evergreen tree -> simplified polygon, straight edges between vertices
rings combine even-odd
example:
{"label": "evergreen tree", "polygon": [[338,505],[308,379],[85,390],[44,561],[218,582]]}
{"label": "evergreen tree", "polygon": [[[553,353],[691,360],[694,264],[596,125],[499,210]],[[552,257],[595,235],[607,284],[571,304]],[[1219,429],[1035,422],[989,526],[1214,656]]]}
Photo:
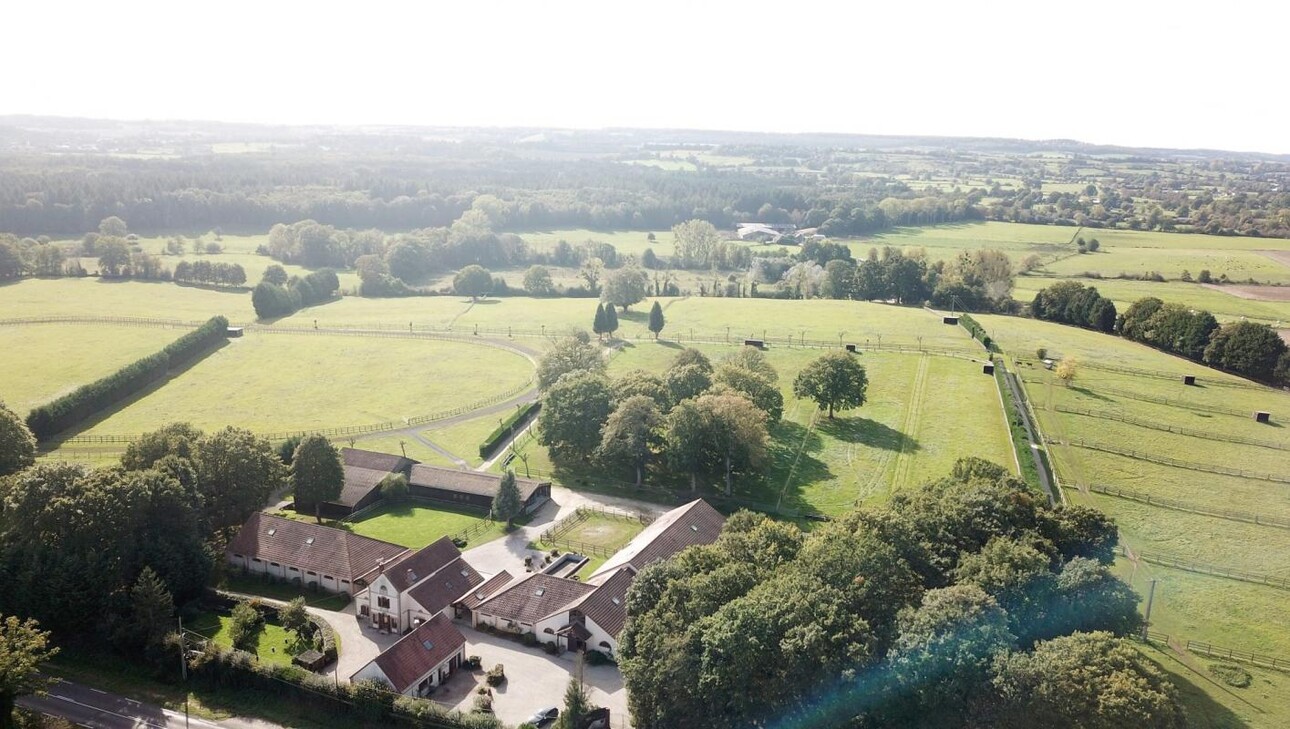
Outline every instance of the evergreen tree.
{"label": "evergreen tree", "polygon": [[582,659],[578,658],[564,697],[565,707],[563,712],[552,729],[580,729],[587,714],[594,708],[591,703],[590,696],[583,681],[583,668]]}
{"label": "evergreen tree", "polygon": [[518,488],[514,472],[508,469],[502,478],[492,505],[491,518],[497,521],[504,521],[508,530],[512,527],[513,519],[521,513],[523,506],[520,492]]}
{"label": "evergreen tree", "polygon": [[598,303],[597,306],[592,329],[597,336],[602,338],[607,329],[607,316],[603,304]]}
{"label": "evergreen tree", "polygon": [[149,567],[145,567],[130,590],[131,616],[126,643],[129,648],[140,649],[153,661],[159,662],[164,653],[166,637],[169,633],[175,610],[173,597],[159,576]]}
{"label": "evergreen tree", "polygon": [[605,320],[606,332],[612,337],[619,327],[619,321],[615,305],[611,303],[605,306]]}
{"label": "evergreen tree", "polygon": [[648,329],[654,334],[654,338],[657,340],[660,333],[663,329],[665,325],[665,319],[664,314],[659,302],[655,301],[649,313]]}

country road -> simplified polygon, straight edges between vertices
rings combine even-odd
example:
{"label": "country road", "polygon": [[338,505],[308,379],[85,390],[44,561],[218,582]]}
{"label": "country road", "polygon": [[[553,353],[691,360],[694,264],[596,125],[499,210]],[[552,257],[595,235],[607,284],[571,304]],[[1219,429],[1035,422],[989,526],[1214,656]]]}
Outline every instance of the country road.
{"label": "country road", "polygon": [[17,703],[20,707],[47,715],[61,717],[77,725],[102,729],[132,729],[136,727],[154,727],[166,729],[182,729],[186,727],[197,727],[203,729],[280,729],[279,725],[255,719],[233,718],[213,722],[193,717],[185,718],[184,713],[173,711],[60,679],[43,698],[31,696],[20,698]]}

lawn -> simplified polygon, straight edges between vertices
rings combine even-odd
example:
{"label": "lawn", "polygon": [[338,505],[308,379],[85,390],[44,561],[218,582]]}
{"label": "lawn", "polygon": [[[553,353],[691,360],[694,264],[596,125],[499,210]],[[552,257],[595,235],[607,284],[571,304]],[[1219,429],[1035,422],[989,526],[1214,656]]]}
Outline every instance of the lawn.
{"label": "lawn", "polygon": [[[291,651],[296,639],[295,634],[280,625],[267,622],[256,633],[255,655],[263,662],[280,665],[291,665],[292,655]],[[232,624],[232,616],[206,612],[196,617],[190,625],[185,625],[186,629],[202,635],[218,644],[229,648],[233,647],[230,632]]]}
{"label": "lawn", "polygon": [[[38,324],[28,325],[0,326],[0,372],[4,373],[0,394],[0,400],[21,416],[25,416],[30,409],[112,373],[124,365],[155,352],[192,330],[185,328],[153,328],[82,324]],[[0,299],[4,294],[11,287],[0,287]]]}
{"label": "lawn", "polygon": [[1167,672],[1177,687],[1187,716],[1188,726],[1198,729],[1235,729],[1242,727],[1257,729],[1279,729],[1290,724],[1290,674],[1241,664],[1241,668],[1250,673],[1253,679],[1250,686],[1243,688],[1229,686],[1216,676],[1211,667],[1225,662],[1199,655],[1182,657],[1172,650],[1151,644],[1134,643],[1135,648]]}
{"label": "lawn", "polygon": [[381,423],[446,411],[514,390],[529,380],[533,368],[525,357],[493,348],[482,348],[465,342],[317,335],[273,335],[248,331],[246,336],[213,353],[182,374],[160,385],[88,429],[89,434],[131,434],[145,432],[169,421],[184,420],[209,431],[229,424],[265,433]]}
{"label": "lawn", "polygon": [[[410,504],[400,504],[379,509],[361,520],[344,525],[351,531],[357,534],[405,546],[411,549],[419,549],[445,536],[450,536],[485,521],[481,513],[437,506],[433,507]],[[477,546],[503,535],[504,523],[490,523],[488,530],[469,538],[470,546]]]}
{"label": "lawn", "polygon": [[[460,458],[473,467],[480,465],[483,461],[479,454],[479,447],[486,437],[496,429],[502,420],[511,413],[501,412],[475,418],[445,427],[429,429],[421,432],[422,436]],[[499,448],[498,453],[504,452]]]}

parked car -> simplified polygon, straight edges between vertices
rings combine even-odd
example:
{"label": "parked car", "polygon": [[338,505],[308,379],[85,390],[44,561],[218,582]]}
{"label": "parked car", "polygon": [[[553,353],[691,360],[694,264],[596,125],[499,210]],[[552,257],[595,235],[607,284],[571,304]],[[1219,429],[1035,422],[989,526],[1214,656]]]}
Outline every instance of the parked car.
{"label": "parked car", "polygon": [[555,707],[550,707],[537,712],[526,721],[536,726],[540,727],[554,721],[559,715],[559,708]]}

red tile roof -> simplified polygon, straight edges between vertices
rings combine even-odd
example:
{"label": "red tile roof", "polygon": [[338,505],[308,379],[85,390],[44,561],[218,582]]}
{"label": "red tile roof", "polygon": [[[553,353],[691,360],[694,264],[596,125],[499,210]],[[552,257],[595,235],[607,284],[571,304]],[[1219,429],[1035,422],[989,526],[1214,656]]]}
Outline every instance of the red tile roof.
{"label": "red tile roof", "polygon": [[568,605],[564,609],[582,611],[586,618],[592,621],[610,635],[616,638],[624,626],[627,615],[626,606],[626,593],[635,577],[635,570],[628,565],[608,576],[595,590],[574,603]]}
{"label": "red tile roof", "polygon": [[353,534],[342,530],[256,512],[248,519],[228,546],[228,553],[299,568],[303,571],[312,571],[352,582],[375,570],[382,560],[388,562],[400,557],[408,551],[405,547]]}
{"label": "red tile roof", "polygon": [[465,644],[465,638],[446,615],[438,614],[409,633],[377,657],[374,661],[393,685],[395,691],[402,693],[417,684],[439,665],[460,651]]}
{"label": "red tile roof", "polygon": [[532,573],[508,586],[482,602],[476,610],[479,614],[490,615],[519,623],[532,624],[594,591],[596,587],[584,583],[540,573]]}
{"label": "red tile roof", "polygon": [[457,602],[465,608],[473,611],[487,598],[511,582],[512,577],[508,571],[503,570],[458,598]]}
{"label": "red tile roof", "polygon": [[715,542],[724,526],[725,518],[701,498],[668,512],[653,522],[600,567],[587,581],[595,583],[603,582],[611,573],[628,564],[638,572],[649,564],[673,556],[687,547]]}
{"label": "red tile roof", "polygon": [[386,563],[383,572],[399,593],[406,591],[418,582],[430,576],[461,556],[461,552],[447,535],[437,541],[392,563]]}
{"label": "red tile roof", "polygon": [[424,578],[408,591],[408,595],[431,614],[439,613],[467,591],[483,583],[483,578],[463,559],[457,558],[428,577]]}

